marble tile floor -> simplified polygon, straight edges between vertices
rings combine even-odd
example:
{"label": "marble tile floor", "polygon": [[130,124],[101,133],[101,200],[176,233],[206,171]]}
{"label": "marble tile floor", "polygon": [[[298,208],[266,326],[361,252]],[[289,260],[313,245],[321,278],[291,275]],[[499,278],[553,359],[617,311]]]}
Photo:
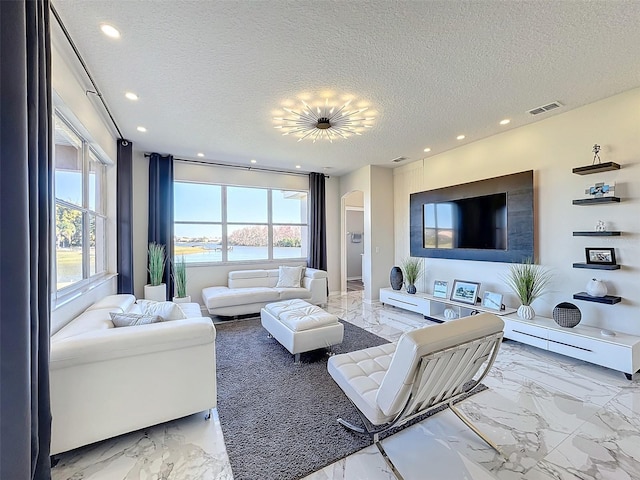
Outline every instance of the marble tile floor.
{"label": "marble tile floor", "polygon": [[[406,480],[451,480],[520,479],[529,480],[572,479],[625,480],[640,479],[640,379],[638,374],[631,383],[621,373],[507,340],[503,344],[491,374],[483,382],[490,388],[461,403],[460,407],[475,424],[499,445],[505,455],[501,457],[483,442],[447,409],[385,440],[384,447]],[[207,423],[202,413],[78,449],[61,455],[59,464],[53,469],[53,480],[148,480],[233,479],[217,415]],[[367,304],[362,301],[362,291],[330,296],[327,309],[341,318],[392,341],[397,340],[402,333],[429,323],[419,315],[377,303]],[[303,480],[394,480],[393,476],[375,447],[370,446],[314,473]]]}

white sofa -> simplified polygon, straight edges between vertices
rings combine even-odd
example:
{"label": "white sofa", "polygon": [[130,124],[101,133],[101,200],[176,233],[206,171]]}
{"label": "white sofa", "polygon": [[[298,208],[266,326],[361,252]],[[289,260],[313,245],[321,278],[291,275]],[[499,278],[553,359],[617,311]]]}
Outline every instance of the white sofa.
{"label": "white sofa", "polygon": [[136,326],[114,328],[109,312],[130,312],[136,307],[134,295],[111,295],[97,302],[51,337],[50,369],[52,425],[51,455],[115,436],[191,414],[208,410],[216,407],[215,329],[210,318],[201,318],[199,304],[180,304],[181,308],[189,318]]}
{"label": "white sofa", "polygon": [[228,275],[228,286],[215,286],[204,288],[202,292],[203,301],[210,314],[224,316],[234,316],[259,313],[266,304],[285,300],[300,299],[316,305],[323,305],[327,303],[327,272],[321,270],[306,267],[300,288],[277,288],[279,269],[264,269],[232,271]]}

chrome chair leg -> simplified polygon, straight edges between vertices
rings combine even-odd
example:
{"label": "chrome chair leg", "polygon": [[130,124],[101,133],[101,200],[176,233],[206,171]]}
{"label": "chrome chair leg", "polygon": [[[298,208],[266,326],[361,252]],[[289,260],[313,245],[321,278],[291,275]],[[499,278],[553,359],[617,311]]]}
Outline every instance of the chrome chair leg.
{"label": "chrome chair leg", "polygon": [[364,428],[360,427],[357,426],[341,418],[337,418],[337,422],[344,427],[356,432],[359,433],[363,434],[368,433]]}
{"label": "chrome chair leg", "polygon": [[452,402],[449,402],[449,407],[452,412],[468,427],[487,444],[491,447],[502,456],[505,457],[504,453],[500,449],[496,444],[492,441],[482,432],[465,416],[454,406]]}
{"label": "chrome chair leg", "polygon": [[395,477],[399,480],[404,480],[404,478],[397,469],[387,454],[382,445],[378,434],[373,435],[374,443],[378,449],[385,461],[388,466],[391,470]]}
{"label": "chrome chair leg", "polygon": [[212,409],[209,409],[205,415],[205,421],[209,421],[212,417]]}

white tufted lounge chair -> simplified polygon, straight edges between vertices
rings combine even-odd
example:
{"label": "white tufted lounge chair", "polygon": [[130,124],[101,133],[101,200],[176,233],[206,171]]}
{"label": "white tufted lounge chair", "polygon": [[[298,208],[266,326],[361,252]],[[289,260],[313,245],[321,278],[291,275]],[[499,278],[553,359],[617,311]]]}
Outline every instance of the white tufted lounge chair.
{"label": "white tufted lounge chair", "polygon": [[443,404],[447,404],[456,415],[491,447],[501,453],[497,446],[480,432],[452,403],[477,386],[488,373],[497,355],[503,334],[504,322],[495,315],[486,313],[447,322],[443,324],[424,327],[404,334],[396,344],[388,344],[330,357],[328,364],[329,373],[358,410],[364,425],[364,429],[342,419],[337,419],[340,424],[356,432],[369,434],[397,478],[403,478],[387,455],[379,439],[381,433],[398,426]]}

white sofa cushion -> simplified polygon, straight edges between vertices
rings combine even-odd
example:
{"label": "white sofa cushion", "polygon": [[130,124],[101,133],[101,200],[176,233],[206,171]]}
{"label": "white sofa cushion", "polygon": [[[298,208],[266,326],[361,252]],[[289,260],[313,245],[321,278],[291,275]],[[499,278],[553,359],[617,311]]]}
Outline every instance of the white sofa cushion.
{"label": "white sofa cushion", "polygon": [[306,267],[300,266],[295,267],[285,266],[279,266],[279,274],[278,281],[275,288],[301,288],[301,279],[303,275],[303,269]]}
{"label": "white sofa cushion", "polygon": [[396,349],[396,343],[391,343],[330,357],[328,363],[328,371],[339,386],[364,414],[368,418],[378,424],[382,424],[391,420],[393,416],[385,415],[378,407],[376,400],[376,395],[388,369]]}
{"label": "white sofa cushion", "polygon": [[160,302],[149,300],[138,300],[137,303],[140,307],[142,315],[157,315],[164,321],[178,320],[187,318],[183,311],[178,305],[170,301]]}
{"label": "white sofa cushion", "polygon": [[304,288],[274,288],[278,293],[278,300],[302,299],[306,299],[311,298],[311,292]]}
{"label": "white sofa cushion", "polygon": [[194,302],[188,302],[186,303],[181,303],[177,304],[178,306],[183,312],[186,318],[192,318],[203,317],[203,315],[199,304]]}
{"label": "white sofa cushion", "polygon": [[110,312],[110,317],[113,324],[115,328],[139,325],[145,325],[161,321],[160,316],[156,315],[148,315],[132,313],[124,313]]}
{"label": "white sofa cushion", "polygon": [[99,300],[87,308],[86,311],[94,310],[107,309],[105,308],[114,309],[119,309],[123,312],[127,312],[130,307],[135,304],[136,299],[134,295],[128,294],[113,294],[115,295],[110,295]]}
{"label": "white sofa cushion", "polygon": [[111,312],[122,313],[120,308],[107,308],[103,309],[97,309],[87,310],[66,325],[51,337],[51,342],[53,342],[95,331],[113,329],[113,325],[109,315]]}
{"label": "white sofa cushion", "polygon": [[282,312],[279,317],[281,322],[294,332],[309,330],[338,323],[338,319],[335,315],[331,314],[316,306],[308,305],[308,306]]}
{"label": "white sofa cushion", "polygon": [[230,288],[226,287],[210,287],[203,290],[203,298],[205,298],[207,308],[212,309],[240,305],[249,303],[272,302],[279,300],[280,296],[278,291],[273,288],[265,287]]}
{"label": "white sofa cushion", "polygon": [[305,301],[300,299],[289,299],[291,300],[277,302],[268,304],[264,307],[270,314],[279,319],[280,314],[285,311],[291,310],[297,308],[303,308],[309,304]]}

